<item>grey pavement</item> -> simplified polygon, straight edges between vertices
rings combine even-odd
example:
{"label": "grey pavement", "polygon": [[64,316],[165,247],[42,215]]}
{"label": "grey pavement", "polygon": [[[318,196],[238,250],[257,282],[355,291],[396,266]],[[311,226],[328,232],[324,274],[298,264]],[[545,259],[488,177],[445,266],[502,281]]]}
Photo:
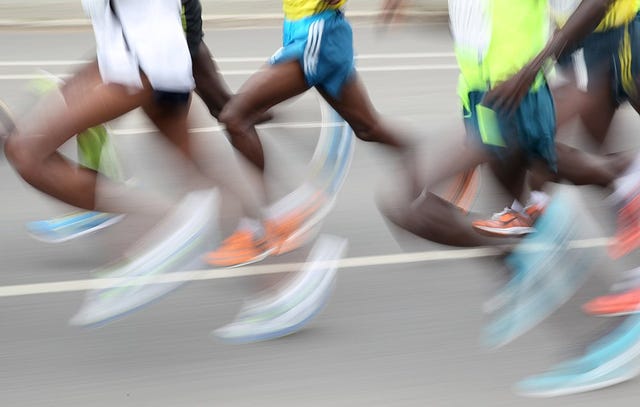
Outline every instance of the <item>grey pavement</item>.
{"label": "grey pavement", "polygon": [[[589,318],[580,313],[581,303],[607,290],[615,274],[638,260],[632,255],[626,263],[596,262],[597,273],[572,301],[534,330],[502,350],[488,352],[478,344],[484,322],[481,305],[502,281],[502,268],[497,259],[457,259],[349,268],[339,272],[337,289],[327,308],[307,330],[282,340],[244,346],[228,346],[210,338],[210,331],[228,321],[257,282],[255,276],[191,282],[165,299],[101,329],[77,329],[66,324],[81,304],[83,293],[45,294],[0,298],[0,406],[224,406],[364,406],[368,407],[425,406],[533,406],[627,406],[638,401],[640,390],[637,380],[599,392],[543,401],[518,397],[511,392],[511,384],[527,375],[537,373],[581,350],[584,345],[620,321]],[[382,35],[369,26],[355,26],[356,47],[361,58],[358,64],[375,105],[403,131],[428,142],[427,162],[443,156],[445,142],[459,142],[462,128],[456,94],[456,73],[446,24],[407,25]],[[25,222],[69,211],[21,182],[5,162],[0,162],[0,286],[90,278],[90,271],[114,259],[149,226],[135,216],[95,236],[61,245],[47,245],[30,239],[24,232]],[[376,196],[387,194],[397,163],[386,149],[358,142],[351,171],[336,206],[322,231],[349,238],[349,257],[376,256],[447,249],[400,234],[384,222],[375,205]],[[0,96],[19,114],[34,99],[27,91],[29,80],[39,67],[61,74],[72,71],[71,62],[91,56],[92,34],[82,31],[27,32],[0,32]],[[180,186],[180,174],[172,172],[166,146],[158,141],[142,116],[135,112],[111,124],[120,135],[115,140],[128,168],[143,184],[169,193]],[[206,38],[233,90],[280,45],[278,28],[208,30]],[[318,129],[282,127],[262,130],[271,173],[293,183],[312,153]],[[310,92],[276,109],[275,123],[316,123],[320,120],[316,94]],[[582,187],[579,191],[595,223],[601,224],[600,236],[610,234],[613,218],[603,200],[604,192]],[[637,125],[631,109],[623,108],[616,120],[608,150],[639,146],[632,136]],[[197,135],[203,153],[212,153],[211,165],[233,158],[223,134],[214,130]],[[485,174],[475,210],[486,215],[506,204],[506,197]],[[216,126],[196,100],[193,118],[195,127]],[[265,261],[274,264],[300,261],[307,253],[303,250]],[[234,219],[233,202],[227,201],[220,215],[227,232]],[[63,150],[73,157],[72,143]],[[444,157],[455,160],[455,149]]]}
{"label": "grey pavement", "polygon": [[[79,20],[85,19],[80,0],[5,0],[0,3],[0,22],[17,21]],[[213,18],[234,15],[245,15],[249,16],[262,15],[281,15],[282,2],[278,0],[202,0],[204,14]],[[418,12],[441,12],[446,11],[446,0],[415,0],[408,3],[406,10]],[[377,0],[349,0],[347,11],[355,13],[369,13],[377,11],[381,2]]]}

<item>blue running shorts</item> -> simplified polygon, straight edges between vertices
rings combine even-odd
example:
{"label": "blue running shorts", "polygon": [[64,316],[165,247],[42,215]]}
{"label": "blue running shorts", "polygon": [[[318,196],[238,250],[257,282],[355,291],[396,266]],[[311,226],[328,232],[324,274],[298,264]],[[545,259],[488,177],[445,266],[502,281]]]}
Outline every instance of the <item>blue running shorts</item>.
{"label": "blue running shorts", "polygon": [[535,91],[531,91],[525,96],[518,109],[511,117],[507,117],[480,104],[486,92],[475,91],[469,92],[470,111],[463,107],[464,122],[467,134],[471,141],[480,145],[499,157],[503,157],[514,151],[523,151],[528,159],[542,159],[552,170],[557,171],[557,162],[555,150],[555,139],[556,123],[555,108],[552,96],[547,84],[543,84]]}
{"label": "blue running shorts", "polygon": [[305,80],[310,87],[317,87],[329,93],[332,97],[339,98],[342,88],[346,82],[350,80],[355,71],[352,29],[348,21],[340,10],[328,10],[321,13],[298,20],[285,20],[283,28],[283,46],[270,59],[270,64],[276,64],[293,60],[298,60],[304,71]]}

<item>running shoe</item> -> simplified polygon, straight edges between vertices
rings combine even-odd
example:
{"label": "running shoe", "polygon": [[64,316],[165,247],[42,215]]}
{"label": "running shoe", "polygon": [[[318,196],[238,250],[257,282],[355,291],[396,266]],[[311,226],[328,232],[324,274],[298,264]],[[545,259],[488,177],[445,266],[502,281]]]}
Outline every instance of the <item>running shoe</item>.
{"label": "running shoe", "polygon": [[233,322],[218,329],[213,332],[216,337],[228,343],[249,343],[274,339],[295,333],[304,327],[323,309],[331,295],[335,283],[338,265],[338,261],[344,256],[347,244],[345,239],[332,236],[321,236],[315,244],[303,269],[290,280],[270,294],[260,296],[256,299],[247,302]]}
{"label": "running shoe", "polygon": [[126,315],[168,294],[186,282],[188,278],[182,277],[180,273],[201,266],[201,257],[210,241],[216,225],[217,195],[214,189],[209,191],[196,191],[189,194],[160,222],[117,262],[94,273],[97,277],[93,285],[94,289],[88,292],[80,310],[70,321],[70,325],[83,326],[99,326]]}
{"label": "running shoe", "polygon": [[617,316],[634,314],[640,312],[640,288],[636,288],[620,293],[616,293],[595,298],[583,306],[583,310],[588,314],[598,316]]}
{"label": "running shoe", "polygon": [[271,218],[265,222],[266,228],[271,244],[274,248],[273,255],[280,255],[288,253],[301,247],[312,239],[317,231],[317,226],[320,225],[333,205],[322,192],[314,192],[309,198],[296,208],[281,216]]}
{"label": "running shoe", "polygon": [[561,195],[556,196],[538,222],[537,232],[526,236],[505,261],[513,272],[513,277],[492,299],[485,304],[485,309],[492,313],[491,318],[484,330],[483,341],[486,346],[492,348],[501,347],[513,341],[535,327],[571,298],[588,277],[593,259],[592,253],[570,249],[570,242],[576,234],[575,223],[575,214],[570,208],[574,207],[568,199]]}
{"label": "running shoe", "polygon": [[560,364],[543,374],[530,377],[517,384],[514,390],[520,395],[532,397],[549,397],[573,394],[600,389],[618,384],[629,380],[637,376],[640,372],[640,317],[636,315],[627,319],[613,331],[590,346],[582,357]]}
{"label": "running shoe", "polygon": [[625,200],[621,208],[618,212],[617,229],[612,243],[609,248],[609,253],[612,258],[617,259],[622,257],[630,253],[640,247],[640,189],[637,189],[634,195]]}
{"label": "running shoe", "polygon": [[527,235],[535,231],[534,225],[536,218],[529,215],[529,210],[533,214],[537,213],[534,209],[528,207],[524,214],[511,208],[506,208],[501,212],[495,214],[488,220],[477,220],[472,223],[473,228],[478,232],[485,235],[499,237],[514,237]]}
{"label": "running shoe", "polygon": [[28,233],[37,240],[49,243],[61,243],[94,233],[100,230],[120,222],[125,216],[124,214],[112,214],[93,211],[84,211],[70,214],[48,220],[34,221],[27,224]]}
{"label": "running shoe", "polygon": [[273,247],[269,242],[265,235],[259,236],[255,231],[239,229],[235,231],[231,236],[224,240],[220,246],[215,250],[205,255],[205,261],[212,266],[221,267],[237,267],[261,261],[270,255],[273,251]]}
{"label": "running shoe", "polygon": [[238,229],[229,237],[223,241],[220,247],[209,253],[205,257],[205,261],[212,266],[221,267],[237,267],[261,261],[271,255],[281,255],[297,249],[311,240],[316,234],[318,230],[317,226],[321,223],[331,206],[323,193],[313,189],[308,185],[304,185],[276,203],[268,210],[270,218],[263,223],[263,233],[259,235],[257,231]]}

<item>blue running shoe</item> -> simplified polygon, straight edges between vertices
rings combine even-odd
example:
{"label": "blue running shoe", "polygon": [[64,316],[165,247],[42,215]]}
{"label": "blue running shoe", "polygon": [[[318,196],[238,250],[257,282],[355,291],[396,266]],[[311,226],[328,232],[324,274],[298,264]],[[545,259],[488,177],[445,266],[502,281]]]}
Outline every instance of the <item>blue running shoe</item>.
{"label": "blue running shoe", "polygon": [[630,380],[640,373],[640,316],[634,315],[626,320],[615,330],[588,348],[584,356],[558,365],[548,372],[526,378],[515,386],[515,392],[523,396],[536,397],[549,397],[573,394],[604,388]]}
{"label": "blue running shoe", "polygon": [[582,251],[570,250],[570,241],[575,234],[572,207],[569,200],[561,194],[554,199],[536,224],[537,232],[527,236],[506,261],[514,271],[514,276],[500,292],[492,300],[487,308],[494,313],[490,322],[486,327],[483,334],[484,344],[492,349],[506,345],[536,326],[566,302],[578,289],[583,284],[591,269],[590,263],[593,257],[590,251]]}
{"label": "blue running shoe", "polygon": [[59,243],[64,242],[93,233],[117,223],[121,221],[125,216],[124,214],[112,214],[93,211],[82,211],[47,220],[29,222],[26,226],[29,234],[37,240],[49,243]]}

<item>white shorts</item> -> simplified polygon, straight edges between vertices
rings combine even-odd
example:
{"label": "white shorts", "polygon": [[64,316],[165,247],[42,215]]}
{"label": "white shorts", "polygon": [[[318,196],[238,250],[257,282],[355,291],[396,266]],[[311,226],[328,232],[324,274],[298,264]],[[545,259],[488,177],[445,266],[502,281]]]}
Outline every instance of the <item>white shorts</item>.
{"label": "white shorts", "polygon": [[98,62],[102,78],[105,83],[115,83],[130,87],[142,88],[140,71],[144,72],[154,90],[168,92],[190,92],[194,87],[191,60],[181,21],[181,0],[83,0],[83,6],[92,21],[96,41]]}

